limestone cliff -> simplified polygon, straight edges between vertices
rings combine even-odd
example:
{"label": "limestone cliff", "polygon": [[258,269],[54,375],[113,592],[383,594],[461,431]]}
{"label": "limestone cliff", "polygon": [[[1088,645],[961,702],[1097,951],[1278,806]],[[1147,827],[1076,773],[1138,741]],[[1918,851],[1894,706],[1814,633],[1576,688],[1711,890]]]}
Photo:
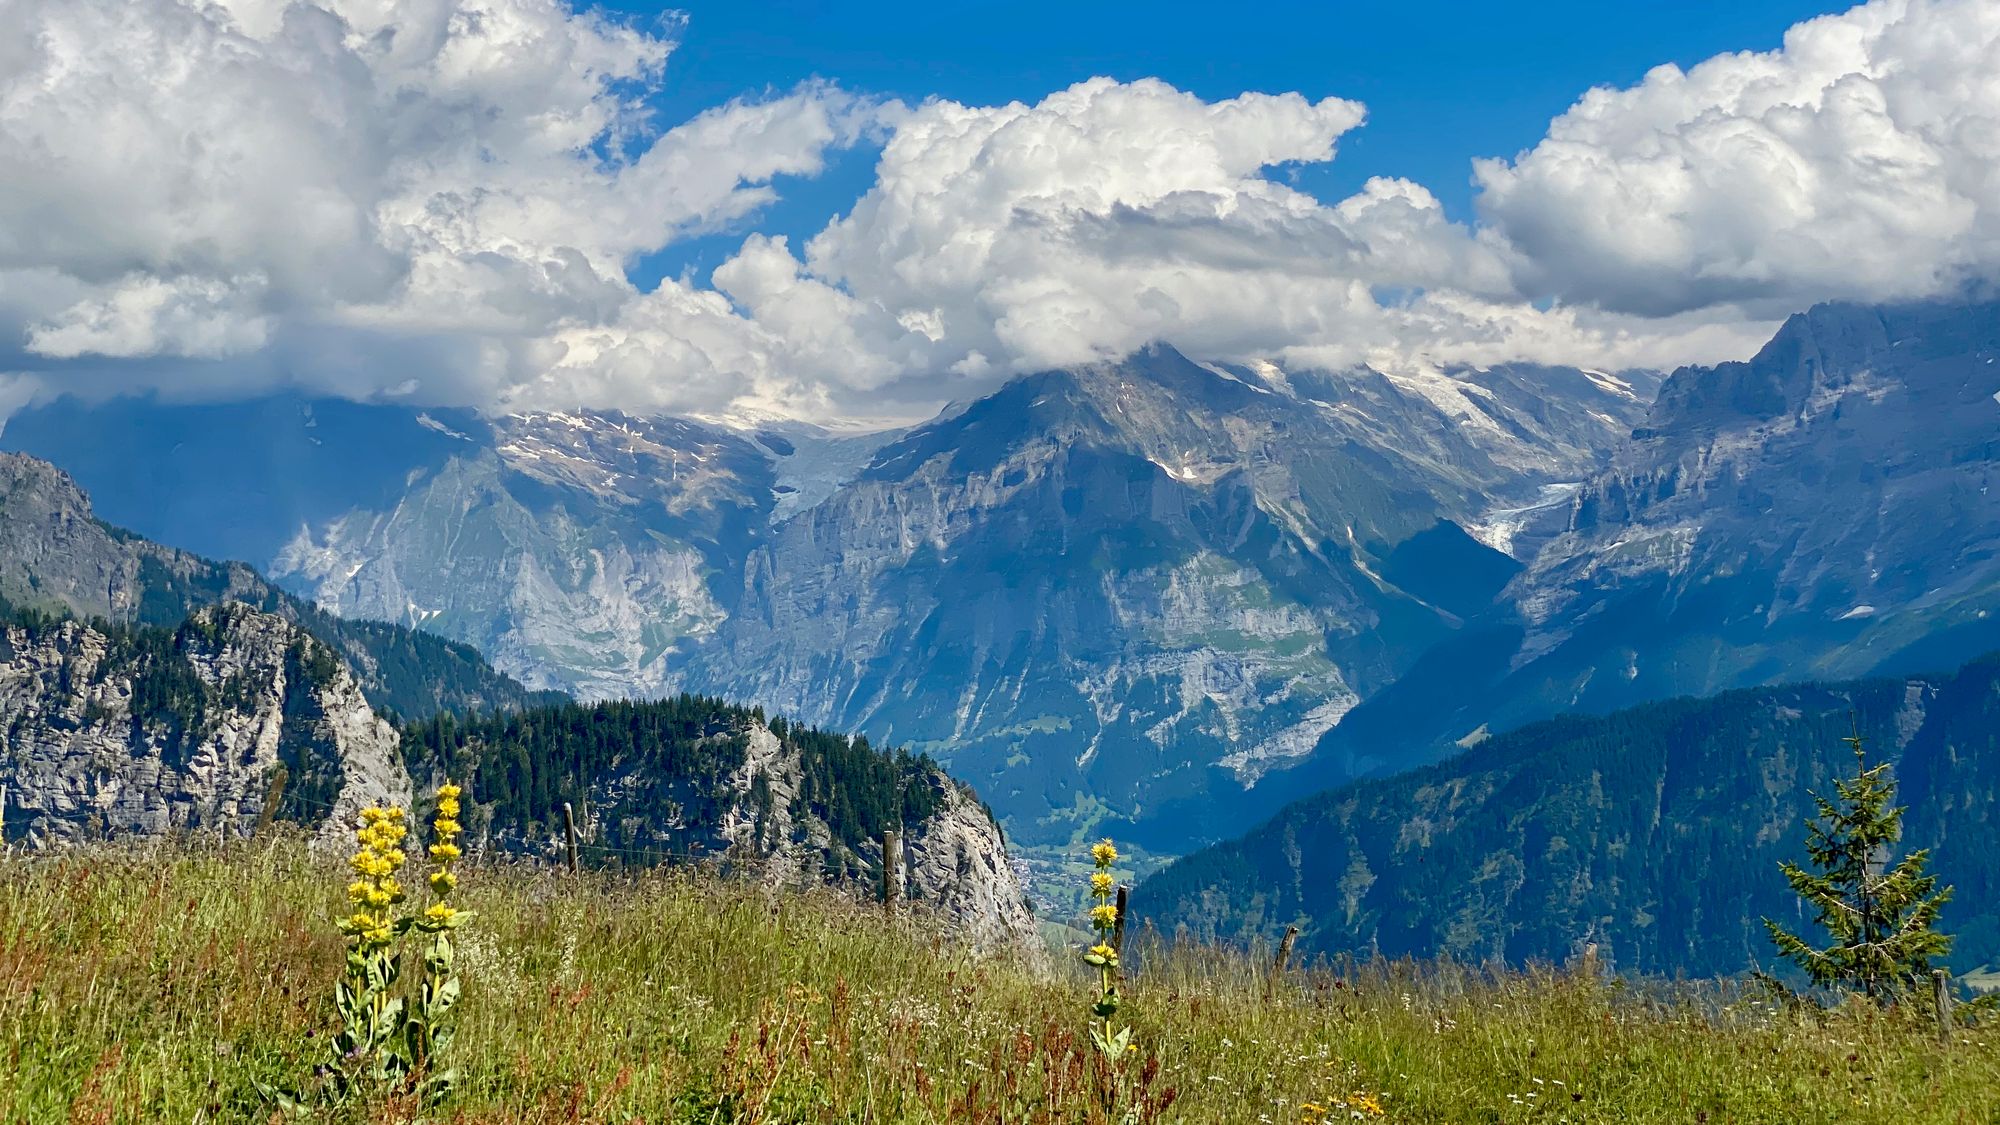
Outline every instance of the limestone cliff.
{"label": "limestone cliff", "polygon": [[204,609],[175,630],[130,629],[24,615],[0,629],[0,782],[5,836],[34,848],[78,840],[181,830],[243,834],[263,816],[272,776],[282,766],[289,780],[274,816],[320,826],[323,834],[337,835],[361,807],[382,801],[406,803],[411,793],[394,730],[374,713],[350,674],[325,646],[282,618],[231,605]]}

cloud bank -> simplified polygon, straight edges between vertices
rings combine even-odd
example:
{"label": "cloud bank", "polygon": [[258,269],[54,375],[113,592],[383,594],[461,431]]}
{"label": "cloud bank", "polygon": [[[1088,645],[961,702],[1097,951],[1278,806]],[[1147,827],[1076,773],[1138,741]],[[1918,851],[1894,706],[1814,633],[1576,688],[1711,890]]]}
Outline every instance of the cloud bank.
{"label": "cloud bank", "polygon": [[[1017,372],[1114,356],[1157,338],[1213,359],[1270,356],[1321,366],[1536,360],[1612,367],[1722,358],[1748,351],[1783,313],[1824,298],[1889,299],[1951,292],[2000,273],[2000,9],[1986,0],[1884,0],[1792,28],[1780,49],[1655,70],[1634,88],[1590,90],[1526,153],[1476,163],[1478,222],[1453,223],[1423,185],[1385,178],[1330,204],[1284,185],[1283,168],[1337,159],[1338,142],[1366,119],[1358,102],[1251,93],[1211,103],[1160,82],[1089,81],[1030,104],[885,103],[823,83],[741,99],[677,124],[657,122],[647,106],[683,29],[671,22],[646,28],[543,0],[0,0],[0,19],[27,32],[0,39],[0,371],[12,371],[9,402],[30,391],[159,388],[225,395],[288,385],[358,397],[393,394],[493,408],[585,405],[643,410],[772,411],[816,419],[916,415]],[[754,231],[781,178],[817,175],[835,149],[880,143],[875,183],[848,211],[801,245]],[[694,234],[745,231],[740,249],[707,278],[672,278],[642,292],[625,273],[634,260]]]}

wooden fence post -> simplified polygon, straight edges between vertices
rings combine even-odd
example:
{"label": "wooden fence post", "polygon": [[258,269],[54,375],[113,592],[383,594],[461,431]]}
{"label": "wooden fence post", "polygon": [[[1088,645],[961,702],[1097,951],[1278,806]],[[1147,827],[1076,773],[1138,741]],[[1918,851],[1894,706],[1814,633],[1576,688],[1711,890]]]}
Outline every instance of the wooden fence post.
{"label": "wooden fence post", "polygon": [[573,810],[570,802],[564,802],[563,809],[567,846],[567,859],[569,872],[573,875],[577,874],[579,869],[578,836]]}
{"label": "wooden fence post", "polygon": [[1268,996],[1282,977],[1293,948],[1299,930],[1296,924],[1288,925],[1285,933],[1279,945],[1267,984],[1266,991]]}
{"label": "wooden fence post", "polygon": [[1110,943],[1118,959],[1116,974],[1117,979],[1123,980],[1125,976],[1123,957],[1123,941],[1126,927],[1128,908],[1129,888],[1122,884],[1117,887],[1115,902],[1115,918]]}
{"label": "wooden fence post", "polygon": [[1934,996],[1939,1035],[1941,1040],[1948,1043],[1951,1039],[1954,1028],[1953,1010],[1953,999],[1949,971],[1937,968],[1933,973]]}
{"label": "wooden fence post", "polygon": [[882,836],[882,900],[887,913],[894,914],[900,887],[900,854],[897,835],[894,831],[885,831]]}
{"label": "wooden fence post", "polygon": [[289,779],[288,771],[283,764],[278,764],[273,770],[268,784],[263,803],[252,833],[253,838],[261,838],[270,830]]}

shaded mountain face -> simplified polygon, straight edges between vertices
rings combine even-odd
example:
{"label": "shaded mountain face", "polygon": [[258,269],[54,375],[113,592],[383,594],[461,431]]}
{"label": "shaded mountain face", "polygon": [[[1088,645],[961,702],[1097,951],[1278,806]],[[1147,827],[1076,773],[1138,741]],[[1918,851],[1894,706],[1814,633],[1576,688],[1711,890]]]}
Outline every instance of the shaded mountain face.
{"label": "shaded mountain face", "polygon": [[1891,760],[1907,812],[1900,849],[1935,848],[1933,870],[1958,889],[1940,924],[1958,939],[1949,962],[1965,971],[2000,959],[2000,768],[2000,655],[1946,675],[1744,690],[1531,724],[1436,765],[1331,791],[1294,804],[1246,837],[1189,855],[1135,888],[1132,910],[1164,929],[1235,940],[1262,939],[1298,923],[1301,949],[1312,953],[1560,961],[1592,944],[1615,971],[1649,974],[1730,974],[1776,961],[1760,918],[1810,930],[1811,920],[1778,871],[1779,860],[1804,860],[1802,822],[1813,813],[1810,792],[1831,792],[1833,778],[1851,774],[1855,760],[1841,740],[1857,723],[1876,760]]}
{"label": "shaded mountain face", "polygon": [[1016,832],[1054,843],[1096,824],[1142,833],[1165,850],[1240,825],[1228,799],[1278,765],[1301,758],[1356,703],[1379,691],[1487,603],[1516,566],[1490,543],[1519,550],[1518,513],[1586,477],[1641,416],[1652,387],[1643,379],[1543,368],[1315,374],[1273,367],[1207,368],[1160,347],[1115,364],[1030,376],[908,433],[845,438],[802,427],[738,431],[686,420],[555,414],[492,419],[390,406],[280,400],[248,405],[52,404],[14,417],[3,440],[56,458],[105,495],[106,514],[154,534],[266,564],[286,587],[340,613],[416,625],[474,645],[521,680],[594,697],[699,689],[927,749],[979,786]]}
{"label": "shaded mountain face", "polygon": [[1604,468],[1560,501],[1515,517],[1519,539],[1542,544],[1494,608],[1431,650],[1396,684],[1358,707],[1288,784],[1310,789],[1414,765],[1523,722],[1567,711],[1604,712],[1641,701],[1807,677],[1839,678],[1948,668],[2000,642],[2000,359],[2000,305],[1930,303],[1881,308],[1829,305],[1795,317],[1749,362],[1676,371],[1650,413]]}
{"label": "shaded mountain face", "polygon": [[669,658],[722,621],[740,583],[741,563],[780,496],[771,453],[748,437],[681,419],[638,420],[618,415],[535,414],[488,421],[467,413],[283,398],[247,404],[169,405],[127,399],[90,407],[63,402],[13,418],[4,434],[6,444],[62,463],[99,499],[108,518],[165,541],[250,562],[332,613],[419,627],[471,645],[531,686],[591,696],[659,693],[672,687]]}
{"label": "shaded mountain face", "polygon": [[342,656],[376,705],[403,716],[513,708],[548,700],[496,671],[472,648],[386,623],[342,620],[272,586],[244,563],[219,563],[150,541],[97,520],[89,498],[68,475],[38,458],[0,453],[0,599],[24,609],[53,611],[120,625],[174,628],[203,607],[233,601],[286,619]]}

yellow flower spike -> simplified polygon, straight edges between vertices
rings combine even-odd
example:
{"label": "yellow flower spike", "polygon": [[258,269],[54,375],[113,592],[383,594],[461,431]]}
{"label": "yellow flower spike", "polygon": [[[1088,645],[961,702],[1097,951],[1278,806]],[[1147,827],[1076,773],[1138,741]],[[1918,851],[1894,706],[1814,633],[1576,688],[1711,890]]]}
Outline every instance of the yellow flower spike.
{"label": "yellow flower spike", "polygon": [[429,853],[432,858],[440,860],[450,860],[458,858],[463,854],[455,844],[447,843],[433,844],[429,849]]}
{"label": "yellow flower spike", "polygon": [[1096,865],[1101,868],[1108,867],[1117,861],[1118,857],[1117,850],[1110,840],[1106,839],[1093,846],[1091,854]]}
{"label": "yellow flower spike", "polygon": [[1117,912],[1115,905],[1101,904],[1091,909],[1090,914],[1093,925],[1100,929],[1108,929],[1116,924]]}
{"label": "yellow flower spike", "polygon": [[430,884],[432,889],[436,894],[443,895],[450,893],[455,887],[457,883],[456,876],[450,872],[442,870],[430,875]]}
{"label": "yellow flower spike", "polygon": [[457,913],[456,909],[445,903],[436,903],[426,910],[425,917],[433,923],[445,923],[450,921]]}
{"label": "yellow flower spike", "polygon": [[1112,893],[1114,879],[1110,874],[1103,872],[1092,873],[1090,878],[1091,892],[1095,897],[1106,897]]}

